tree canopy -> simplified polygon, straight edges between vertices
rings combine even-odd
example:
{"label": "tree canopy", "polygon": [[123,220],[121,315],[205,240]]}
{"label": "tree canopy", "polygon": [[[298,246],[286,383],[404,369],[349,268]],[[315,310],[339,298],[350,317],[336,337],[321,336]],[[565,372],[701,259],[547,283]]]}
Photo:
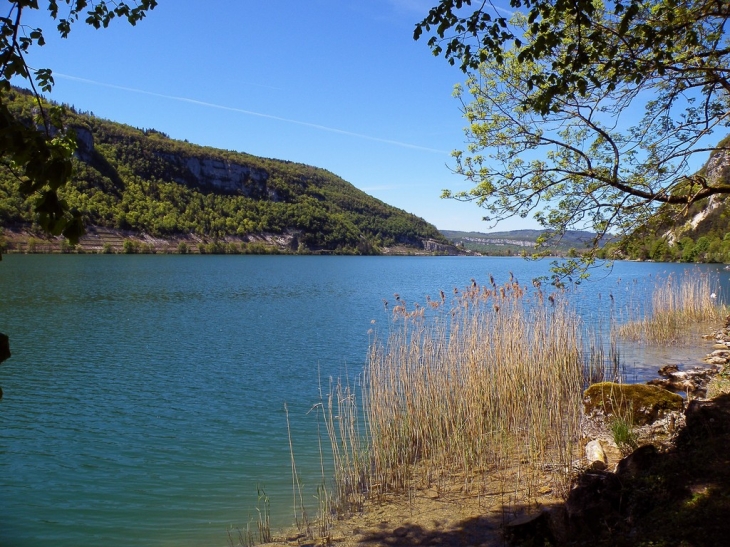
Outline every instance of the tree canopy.
{"label": "tree canopy", "polygon": [[414,37],[431,34],[428,43],[435,55],[443,54],[450,63],[459,65],[468,76],[466,85],[457,89],[467,121],[467,150],[455,152],[456,170],[474,185],[466,192],[444,192],[447,197],[475,201],[487,211],[487,219],[498,220],[515,215],[534,215],[546,230],[546,237],[559,236],[569,229],[592,229],[599,235],[629,233],[663,203],[676,204],[687,210],[689,206],[712,195],[730,193],[730,186],[722,177],[710,179],[698,171],[698,158],[730,149],[717,143],[724,134],[711,140],[713,131],[727,127],[730,113],[730,45],[726,27],[730,13],[730,4],[721,0],[619,0],[604,3],[593,0],[511,0],[510,6],[517,11],[509,17],[490,3],[467,0],[443,0],[416,26]]}
{"label": "tree canopy", "polygon": [[[56,29],[63,38],[68,37],[74,23],[80,20],[96,28],[106,27],[116,18],[122,18],[134,25],[158,4],[156,0],[111,1],[75,0],[50,0],[40,3],[36,0],[19,0],[10,2],[7,14],[0,14],[0,137],[1,163],[18,178],[23,195],[35,197],[33,207],[36,222],[45,230],[55,235],[62,234],[74,242],[84,232],[80,213],[69,208],[67,203],[59,197],[58,191],[71,180],[73,167],[72,158],[76,145],[75,135],[64,127],[61,107],[48,107],[41,101],[40,92],[50,92],[54,83],[51,69],[45,68],[30,69],[25,58],[32,47],[43,46],[45,42],[42,29],[29,27],[23,23],[23,17],[29,10],[40,10],[42,4],[56,24]],[[29,124],[15,115],[8,107],[8,95],[11,91],[11,80],[18,81],[24,80],[32,90],[37,100],[33,123]]]}

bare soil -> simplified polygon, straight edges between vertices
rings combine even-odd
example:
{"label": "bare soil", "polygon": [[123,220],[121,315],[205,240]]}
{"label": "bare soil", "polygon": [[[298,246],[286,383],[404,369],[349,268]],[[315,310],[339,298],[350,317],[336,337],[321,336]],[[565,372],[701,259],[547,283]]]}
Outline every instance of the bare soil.
{"label": "bare soil", "polygon": [[535,503],[525,505],[523,495],[503,491],[510,477],[503,473],[500,479],[487,480],[479,487],[480,493],[476,493],[474,484],[466,491],[463,485],[453,483],[414,490],[409,495],[395,496],[382,502],[367,502],[363,511],[335,523],[327,537],[312,540],[295,530],[283,534],[271,544],[277,547],[335,545],[345,547],[365,546],[370,547],[409,545],[419,546],[438,545],[447,547],[466,546],[495,546],[508,545],[503,538],[503,525],[546,508],[560,506],[562,499],[557,488],[546,478],[536,487],[539,494]]}

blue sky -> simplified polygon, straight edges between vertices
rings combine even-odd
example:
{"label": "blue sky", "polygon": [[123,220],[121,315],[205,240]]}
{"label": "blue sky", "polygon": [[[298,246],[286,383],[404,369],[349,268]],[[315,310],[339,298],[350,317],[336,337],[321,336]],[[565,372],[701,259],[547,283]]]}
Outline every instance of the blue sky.
{"label": "blue sky", "polygon": [[[413,41],[412,30],[438,0],[206,0],[160,0],[158,7],[134,28],[120,21],[101,31],[77,23],[67,40],[60,39],[44,12],[26,12],[25,24],[43,28],[47,44],[32,51],[27,60],[32,68],[52,68],[56,83],[51,98],[108,119],[143,128],[153,128],[193,143],[308,164],[329,170],[381,200],[425,218],[441,229],[488,231],[491,227],[481,220],[483,213],[476,205],[440,199],[441,189],[463,190],[469,185],[449,170],[451,150],[464,148],[464,122],[457,102],[451,95],[454,85],[465,80],[459,69],[432,55],[424,39]],[[535,228],[533,221],[517,219],[499,224],[496,229]]]}

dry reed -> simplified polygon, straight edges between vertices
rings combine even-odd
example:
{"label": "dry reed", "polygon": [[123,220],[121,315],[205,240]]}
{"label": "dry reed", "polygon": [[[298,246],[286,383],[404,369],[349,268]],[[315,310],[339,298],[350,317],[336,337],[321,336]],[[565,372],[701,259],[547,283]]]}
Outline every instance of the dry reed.
{"label": "dry reed", "polygon": [[306,537],[312,537],[309,519],[306,510],[302,495],[302,489],[296,466],[296,460],[294,455],[289,418],[288,406],[285,402],[284,408],[286,419],[288,439],[289,443],[291,467],[292,479],[292,488],[294,519],[297,527],[299,531],[305,533]]}
{"label": "dry reed", "polygon": [[[318,530],[321,537],[327,536],[334,519],[362,510],[366,499],[383,500],[394,494],[410,494],[414,489],[450,487],[459,482],[460,491],[479,495],[498,485],[504,505],[531,503],[548,477],[556,493],[568,491],[573,461],[578,458],[583,388],[592,381],[621,380],[618,335],[647,339],[673,339],[678,329],[702,321],[716,321],[727,312],[708,296],[713,292],[708,276],[686,274],[678,283],[673,276],[654,290],[652,317],[615,329],[612,310],[607,331],[601,323],[585,336],[580,319],[560,292],[545,297],[538,283],[531,293],[513,279],[499,288],[490,277],[490,285],[480,286],[475,282],[449,300],[442,290],[436,300],[427,299],[426,306],[408,305],[397,295],[392,311],[393,321],[384,340],[374,334],[358,390],[348,382],[330,380],[329,393],[317,404],[331,444],[334,479],[334,488],[327,488],[322,454],[322,483],[318,490],[319,507]],[[293,461],[295,508],[302,500]],[[298,521],[307,519],[303,510],[294,511]],[[603,338],[609,332],[608,348]]]}
{"label": "dry reed", "polygon": [[399,299],[393,310],[396,323],[384,344],[377,337],[372,341],[363,380],[363,433],[358,426],[354,391],[348,386],[334,385],[330,391],[328,429],[332,443],[338,496],[354,506],[362,505],[363,493],[379,500],[392,493],[408,493],[411,489],[460,482],[464,490],[479,493],[487,479],[507,485],[514,501],[530,501],[536,493],[535,485],[549,473],[564,489],[579,437],[583,372],[579,319],[559,295],[545,299],[539,290],[530,298],[523,287],[513,281],[503,286],[480,287],[474,282],[466,291],[456,291],[450,308],[443,292],[439,300],[410,309]]}
{"label": "dry reed", "polygon": [[695,271],[685,271],[680,280],[673,274],[669,275],[664,282],[656,282],[651,299],[651,314],[643,313],[640,319],[631,318],[627,323],[618,327],[618,332],[621,337],[631,340],[653,343],[666,343],[681,340],[685,331],[690,327],[700,324],[718,324],[727,314],[727,307],[718,304],[716,281],[706,274]]}

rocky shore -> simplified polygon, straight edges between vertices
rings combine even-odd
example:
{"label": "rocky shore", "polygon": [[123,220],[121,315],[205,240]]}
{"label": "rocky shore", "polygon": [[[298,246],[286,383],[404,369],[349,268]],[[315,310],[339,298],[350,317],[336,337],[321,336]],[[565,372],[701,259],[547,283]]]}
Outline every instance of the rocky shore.
{"label": "rocky shore", "polygon": [[675,365],[659,368],[658,377],[645,385],[593,384],[584,393],[584,459],[576,463],[578,472],[565,502],[542,510],[506,526],[505,543],[513,545],[638,545],[717,546],[730,544],[730,524],[727,515],[730,510],[730,401],[730,320],[729,316],[723,329],[703,337],[714,345],[704,359],[708,366],[681,370]]}

